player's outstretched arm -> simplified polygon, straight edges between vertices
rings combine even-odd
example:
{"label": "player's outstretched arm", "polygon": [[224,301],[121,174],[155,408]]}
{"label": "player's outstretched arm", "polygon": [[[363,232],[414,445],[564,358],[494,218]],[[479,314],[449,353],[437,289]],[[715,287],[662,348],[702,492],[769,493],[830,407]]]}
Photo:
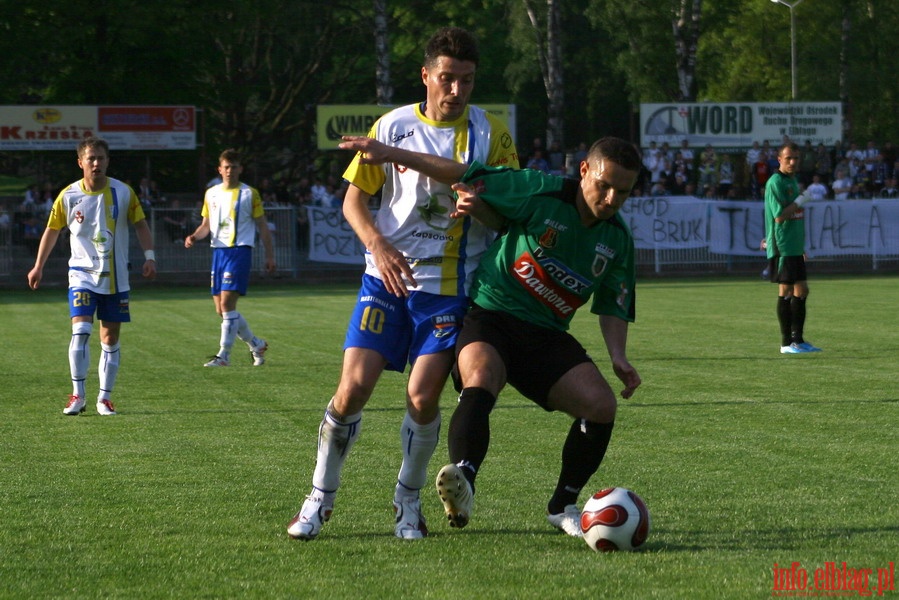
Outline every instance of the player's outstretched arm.
{"label": "player's outstretched arm", "polygon": [[505,218],[489,205],[480,199],[475,189],[468,185],[463,183],[455,183],[451,187],[456,193],[456,198],[455,209],[449,216],[452,218],[460,218],[466,216],[470,216],[478,220],[487,227],[499,232],[506,224]]}
{"label": "player's outstretched arm", "polygon": [[356,151],[360,153],[359,164],[373,164],[396,163],[410,168],[438,181],[449,184],[459,181],[468,169],[468,165],[445,158],[425,153],[414,152],[385,144],[367,136],[342,136],[343,141],[339,145],[340,149]]}

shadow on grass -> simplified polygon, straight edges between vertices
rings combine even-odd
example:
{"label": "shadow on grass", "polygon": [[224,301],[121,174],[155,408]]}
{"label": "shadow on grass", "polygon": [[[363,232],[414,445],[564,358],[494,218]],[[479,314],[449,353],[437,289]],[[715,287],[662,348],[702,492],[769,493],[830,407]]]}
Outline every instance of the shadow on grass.
{"label": "shadow on grass", "polygon": [[[781,528],[765,530],[746,530],[726,533],[704,530],[678,530],[655,527],[646,545],[646,550],[658,552],[695,552],[712,550],[737,551],[754,550],[808,550],[810,542],[824,546],[828,543],[861,535],[875,535],[882,539],[899,534],[899,525],[879,527],[839,527],[817,528]],[[685,544],[664,541],[666,536],[687,538],[694,541]]]}
{"label": "shadow on grass", "polygon": [[626,406],[634,408],[677,407],[748,405],[756,404],[773,405],[809,405],[818,406],[822,405],[871,404],[890,404],[899,403],[899,398],[868,399],[846,398],[844,399],[801,399],[781,400],[759,399],[743,399],[712,401],[682,402],[637,402],[628,400]]}

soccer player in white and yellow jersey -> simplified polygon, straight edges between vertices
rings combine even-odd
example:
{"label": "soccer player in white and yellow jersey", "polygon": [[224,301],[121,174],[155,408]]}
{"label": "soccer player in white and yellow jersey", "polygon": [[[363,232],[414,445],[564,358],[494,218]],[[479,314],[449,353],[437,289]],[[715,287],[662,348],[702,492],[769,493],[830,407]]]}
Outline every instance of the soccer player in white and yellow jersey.
{"label": "soccer player in white and yellow jersey", "polygon": [[203,366],[210,367],[225,367],[230,365],[231,350],[236,337],[247,343],[255,367],[264,364],[268,343],[254,335],[244,317],[237,309],[238,299],[247,293],[256,233],[257,229],[265,250],[265,270],[272,273],[276,267],[273,251],[272,237],[264,213],[261,197],[257,189],[239,181],[243,168],[239,154],[235,149],[226,149],[219,157],[218,171],[223,182],[207,189],[202,210],[202,221],[195,231],[185,239],[185,248],[190,248],[198,241],[210,235],[213,252],[211,275],[211,290],[216,312],[222,317],[219,351]]}
{"label": "soccer player in white and yellow jersey", "polygon": [[[397,165],[361,165],[358,155],[343,174],[350,184],[344,200],[344,214],[365,247],[366,268],[355,311],[351,316],[344,346],[343,366],[338,387],[327,407],[319,429],[318,452],[311,492],[288,526],[288,534],[296,539],[313,540],[331,514],[345,458],[359,434],[363,409],[384,369],[402,372],[411,365],[405,401],[407,409],[400,431],[403,459],[395,489],[396,536],[402,539],[420,539],[428,534],[418,495],[427,478],[427,465],[437,445],[440,426],[438,399],[452,367],[455,339],[468,306],[468,289],[480,258],[496,234],[470,217],[453,218],[453,192],[448,186]],[[368,135],[383,142],[465,163],[474,161],[519,168],[517,151],[506,125],[480,108],[468,105],[479,59],[476,40],[466,30],[444,27],[428,41],[421,77],[427,93],[425,102],[398,108],[378,119]],[[381,189],[381,202],[376,217],[369,211],[369,199]]]}
{"label": "soccer player in white and yellow jersey", "polygon": [[85,382],[89,365],[89,338],[92,332],[95,312],[100,321],[100,339],[102,352],[99,365],[99,391],[96,411],[105,416],[117,414],[110,400],[120,363],[120,323],[130,321],[128,268],[129,224],[133,225],[145,258],[142,270],[143,277],[155,278],[156,266],[152,236],[138,198],[130,186],[106,175],[109,159],[109,147],[105,140],[95,137],[87,137],[77,147],[78,163],[83,172],[83,178],[62,190],[54,202],[47,226],[41,239],[34,267],[27,276],[31,289],[37,289],[42,279],[44,266],[64,227],[69,229],[71,253],[68,275],[72,335],[69,347],[69,359],[73,391],[63,412],[67,415],[77,415],[85,410]]}

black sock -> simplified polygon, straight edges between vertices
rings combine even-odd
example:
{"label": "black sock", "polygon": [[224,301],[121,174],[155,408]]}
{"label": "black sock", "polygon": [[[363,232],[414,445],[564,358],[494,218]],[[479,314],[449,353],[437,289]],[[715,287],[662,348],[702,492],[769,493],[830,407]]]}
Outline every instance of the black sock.
{"label": "black sock", "polygon": [[776,309],[781,333],[782,341],[781,346],[789,346],[793,338],[791,334],[792,330],[791,297],[778,296],[777,309]]}
{"label": "black sock", "polygon": [[472,387],[463,389],[459,397],[459,402],[452,416],[447,437],[450,462],[463,466],[463,471],[471,484],[474,485],[474,478],[485,458],[488,450],[490,434],[489,415],[497,400],[492,394],[483,388]]}
{"label": "black sock", "polygon": [[557,485],[547,508],[550,514],[562,513],[568,504],[576,504],[579,493],[599,467],[604,457],[610,441],[614,423],[596,423],[577,418],[572,425],[564,444],[562,454],[562,467]]}
{"label": "black sock", "polygon": [[792,336],[792,341],[796,343],[804,343],[804,324],[806,316],[806,299],[793,296],[790,301],[790,307],[792,318],[791,330]]}

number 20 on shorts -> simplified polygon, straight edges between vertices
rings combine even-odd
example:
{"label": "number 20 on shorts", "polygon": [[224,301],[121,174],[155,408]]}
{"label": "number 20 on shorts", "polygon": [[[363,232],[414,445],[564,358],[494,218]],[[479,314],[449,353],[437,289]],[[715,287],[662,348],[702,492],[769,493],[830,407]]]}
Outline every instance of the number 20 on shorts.
{"label": "number 20 on shorts", "polygon": [[72,306],[77,307],[87,307],[91,306],[91,295],[87,292],[83,292],[75,291],[73,294]]}

